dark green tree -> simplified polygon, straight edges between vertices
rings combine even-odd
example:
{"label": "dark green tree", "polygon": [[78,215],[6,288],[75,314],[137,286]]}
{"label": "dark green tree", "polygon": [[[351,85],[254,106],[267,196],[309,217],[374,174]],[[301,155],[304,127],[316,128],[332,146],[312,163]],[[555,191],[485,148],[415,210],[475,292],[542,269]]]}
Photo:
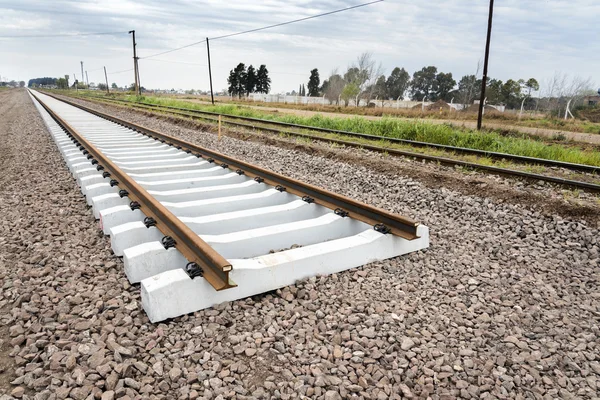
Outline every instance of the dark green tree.
{"label": "dark green tree", "polygon": [[309,79],[307,87],[308,87],[308,96],[313,97],[319,96],[319,90],[320,80],[319,73],[317,68],[316,68],[312,70],[311,70]]}
{"label": "dark green tree", "polygon": [[244,86],[246,95],[250,95],[249,94],[254,92],[256,87],[257,81],[257,76],[256,71],[252,65],[249,65],[246,72],[246,78],[245,76]]}
{"label": "dark green tree", "polygon": [[306,96],[306,88],[304,84],[302,84],[302,94],[300,95],[305,96]]}
{"label": "dark green tree", "polygon": [[257,72],[256,92],[265,94],[269,93],[271,80],[269,77],[268,72],[266,65],[262,64],[259,68]]}
{"label": "dark green tree", "polygon": [[528,96],[531,96],[531,92],[534,91],[538,91],[540,87],[538,82],[536,79],[532,78],[531,78],[525,82],[524,86],[527,88],[528,88]]}
{"label": "dark green tree", "polygon": [[474,100],[480,98],[481,90],[481,79],[479,79],[474,75],[466,75],[461,78],[458,84],[457,97],[459,103],[467,106],[473,103]]}
{"label": "dark green tree", "polygon": [[420,101],[426,99],[430,101],[434,101],[438,90],[437,69],[435,66],[429,66],[423,68],[419,71],[414,72],[412,81],[411,82],[411,96],[413,100]]}
{"label": "dark green tree", "polygon": [[407,90],[409,86],[410,79],[410,75],[404,68],[400,68],[396,67],[387,79],[386,84],[387,92],[388,96],[394,99],[404,99],[404,94]]}
{"label": "dark green tree", "polygon": [[118,89],[118,88],[117,84],[113,82],[111,85],[111,88],[114,89]]}
{"label": "dark green tree", "polygon": [[[437,90],[435,94],[435,100],[439,100],[450,101],[449,94],[454,88],[457,82],[453,78],[451,73],[445,73],[441,72],[436,75],[437,86]],[[431,101],[434,101],[433,97]]]}
{"label": "dark green tree", "polygon": [[503,92],[502,94],[503,83],[501,80],[495,79],[488,79],[486,85],[486,91],[485,95],[488,103],[493,104],[499,104],[503,102]]}
{"label": "dark green tree", "polygon": [[230,95],[234,96],[238,96],[240,99],[245,92],[246,72],[246,68],[244,63],[239,63],[234,69],[230,71],[230,74],[228,78],[228,91]]}
{"label": "dark green tree", "polygon": [[389,96],[386,83],[386,79],[384,75],[381,75],[377,80],[373,91],[373,95],[383,102],[385,99],[389,98]]}
{"label": "dark green tree", "polygon": [[503,84],[501,89],[502,101],[508,108],[515,109],[520,107],[520,103],[522,99],[521,90],[521,85],[519,82],[512,79],[509,79]]}

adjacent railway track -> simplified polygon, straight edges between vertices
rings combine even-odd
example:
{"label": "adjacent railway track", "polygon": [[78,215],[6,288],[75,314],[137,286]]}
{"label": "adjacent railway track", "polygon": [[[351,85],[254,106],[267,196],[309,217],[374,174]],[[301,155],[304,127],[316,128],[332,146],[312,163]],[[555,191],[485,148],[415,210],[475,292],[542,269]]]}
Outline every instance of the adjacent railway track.
{"label": "adjacent railway track", "polygon": [[[350,147],[359,147],[378,152],[382,152],[397,156],[412,157],[423,160],[476,169],[492,173],[516,176],[527,179],[540,180],[592,191],[600,191],[600,185],[590,183],[499,167],[481,164],[439,156],[430,155],[360,142],[319,136],[307,132],[311,131],[326,134],[341,135],[346,137],[371,141],[379,141],[384,140],[390,143],[437,150],[462,155],[476,156],[517,163],[555,168],[560,168],[571,171],[600,175],[600,167],[524,156],[430,143],[410,140],[308,126],[226,114],[145,103],[99,97],[95,96],[94,100],[124,105],[145,110],[155,111],[183,117],[205,120],[215,123],[222,117],[222,123],[229,125],[304,138],[312,140],[339,144]],[[78,103],[71,103],[77,107]]]}
{"label": "adjacent railway track", "polygon": [[113,252],[123,257],[126,275],[132,283],[141,283],[143,307],[152,321],[158,321],[202,309],[224,301],[229,301],[275,289],[309,276],[337,272],[377,260],[393,257],[429,247],[428,228],[412,220],[353,200],[147,128],[37,92],[30,92],[33,100],[100,225],[104,233],[110,235]]}

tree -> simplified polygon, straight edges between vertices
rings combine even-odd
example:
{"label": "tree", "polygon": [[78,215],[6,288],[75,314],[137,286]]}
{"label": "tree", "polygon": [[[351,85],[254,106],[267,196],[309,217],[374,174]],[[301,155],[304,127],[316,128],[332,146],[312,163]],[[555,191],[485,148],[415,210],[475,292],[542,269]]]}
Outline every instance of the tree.
{"label": "tree", "polygon": [[376,81],[383,73],[383,69],[381,63],[377,65],[371,54],[373,53],[365,52],[360,55],[350,69],[352,70],[351,74],[354,79],[346,81],[355,83],[359,88],[359,95],[366,100],[367,106],[373,95]]}
{"label": "tree", "polygon": [[515,109],[520,107],[520,103],[522,99],[521,92],[521,85],[519,82],[512,79],[508,79],[502,86],[501,91],[502,101],[508,108]]}
{"label": "tree", "polygon": [[298,96],[302,96],[302,84],[299,84],[299,87]]}
{"label": "tree", "polygon": [[[448,97],[449,93],[452,91],[456,84],[456,82],[453,78],[451,73],[443,73],[441,72],[436,75],[437,86],[437,90],[435,94],[435,100],[439,100],[450,101]],[[431,100],[434,101],[434,99]]]}
{"label": "tree", "polygon": [[488,79],[486,85],[486,93],[485,95],[488,103],[494,104],[498,104],[503,102],[503,96],[502,91],[503,83],[501,80],[493,79]]}
{"label": "tree", "polygon": [[270,86],[271,80],[268,75],[268,71],[266,65],[262,64],[259,68],[257,72],[256,92],[261,93],[267,94],[270,90]]}
{"label": "tree", "polygon": [[257,78],[256,71],[252,65],[249,65],[247,69],[244,83],[245,91],[245,92],[248,97],[249,94],[254,92],[256,87],[257,82]]}
{"label": "tree", "polygon": [[57,88],[60,89],[68,89],[68,83],[66,79],[64,78],[58,78],[56,82]]}
{"label": "tree", "polygon": [[327,86],[323,89],[325,97],[330,101],[328,102],[339,104],[340,96],[346,84],[345,80],[338,74],[337,69],[334,69],[330,74],[330,76],[327,80]]}
{"label": "tree", "polygon": [[461,78],[458,84],[458,89],[457,93],[458,97],[458,101],[466,107],[471,104],[476,98],[480,98],[481,88],[481,79],[477,79],[476,75],[466,75]]}
{"label": "tree", "polygon": [[396,67],[387,79],[386,83],[387,93],[388,96],[394,99],[404,99],[404,94],[408,88],[410,80],[410,76],[404,68],[400,68]]}
{"label": "tree", "polygon": [[19,87],[23,88],[25,86],[25,82],[23,81],[19,81]]}
{"label": "tree", "polygon": [[525,82],[524,85],[527,89],[528,87],[528,96],[531,96],[531,92],[534,91],[538,91],[540,87],[540,86],[537,80],[533,78],[531,78]]}
{"label": "tree", "polygon": [[97,86],[99,90],[106,91],[107,87],[106,84],[102,83],[99,83]]}
{"label": "tree", "polygon": [[435,66],[427,66],[429,67],[424,67],[419,71],[414,72],[411,84],[411,96],[413,100],[420,101],[426,100],[435,101],[434,98],[438,90],[437,69]]}
{"label": "tree", "polygon": [[234,96],[238,96],[240,99],[245,92],[246,86],[246,68],[244,63],[239,63],[234,69],[230,71],[230,74],[228,78],[228,85],[229,83],[228,91],[230,95]]}
{"label": "tree", "polygon": [[389,97],[388,94],[386,82],[386,79],[384,75],[381,75],[377,80],[374,86],[373,95],[375,96],[382,101],[382,108],[383,106],[383,101]]}
{"label": "tree", "polygon": [[354,100],[359,95],[360,91],[360,90],[359,86],[355,83],[348,83],[343,89],[341,93],[341,98],[344,100],[346,108],[348,105],[350,100]]}
{"label": "tree", "polygon": [[111,88],[114,89],[118,89],[118,88],[117,84],[113,82],[111,85]]}
{"label": "tree", "polygon": [[320,80],[319,73],[317,68],[316,68],[312,70],[311,70],[309,79],[308,84],[308,96],[313,97],[319,96],[319,90]]}

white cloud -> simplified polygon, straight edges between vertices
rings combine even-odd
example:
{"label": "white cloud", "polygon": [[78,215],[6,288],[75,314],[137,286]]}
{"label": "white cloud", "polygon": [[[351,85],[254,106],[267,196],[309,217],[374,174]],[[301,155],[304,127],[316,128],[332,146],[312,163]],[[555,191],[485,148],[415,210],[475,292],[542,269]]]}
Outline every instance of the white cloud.
{"label": "white cloud", "polygon": [[[211,42],[215,89],[226,88],[227,73],[239,62],[256,65],[265,63],[272,72],[273,91],[294,90],[299,83],[306,82],[311,69],[318,67],[323,79],[335,66],[343,69],[362,52],[371,51],[376,59],[381,60],[388,74],[395,66],[405,67],[411,73],[426,65],[436,65],[440,70],[453,72],[456,78],[475,71],[478,60],[482,58],[487,24],[487,1],[452,0],[421,2],[410,0],[388,0],[375,5],[275,29]],[[212,37],[304,17],[357,4],[361,1],[327,0],[315,1],[287,0],[244,1],[146,0],[58,0],[51,2],[40,0],[0,0],[0,35],[121,31],[136,30],[139,53],[142,57]],[[596,17],[600,14],[600,3],[596,0],[504,0],[496,3],[490,67],[490,75],[499,79],[536,77],[539,81],[559,70],[574,75],[591,76],[597,74],[600,56]],[[131,38],[124,33],[116,36],[39,39],[0,39],[4,56],[0,60],[0,72],[14,80],[50,75],[58,76],[79,71],[79,61],[83,60],[90,71],[106,65],[109,72],[127,69],[131,66]],[[142,84],[147,87],[208,88],[205,43],[165,55],[159,59],[200,64],[194,65],[140,60]],[[123,73],[109,77],[120,84],[132,83],[133,73]],[[90,79],[97,81],[102,77],[91,72]]]}

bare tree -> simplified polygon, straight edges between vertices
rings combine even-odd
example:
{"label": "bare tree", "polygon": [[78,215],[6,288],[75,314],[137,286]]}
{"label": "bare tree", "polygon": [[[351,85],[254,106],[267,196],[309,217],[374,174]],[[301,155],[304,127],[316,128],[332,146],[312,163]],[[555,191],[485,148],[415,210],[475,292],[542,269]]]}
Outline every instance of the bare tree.
{"label": "bare tree", "polygon": [[384,72],[384,70],[381,63],[377,64],[370,52],[364,52],[357,58],[356,62],[349,67],[349,70],[356,69],[356,76],[357,80],[352,83],[356,83],[360,90],[358,97],[366,100],[366,104],[368,105],[374,94],[377,80]]}
{"label": "bare tree", "polygon": [[575,76],[571,78],[568,74],[560,72],[555,72],[554,76],[545,81],[540,92],[540,97],[544,97],[539,106],[543,109],[559,116],[566,110],[567,104],[571,108],[581,102],[586,93],[592,89],[594,84],[591,78],[583,78],[579,76]]}

